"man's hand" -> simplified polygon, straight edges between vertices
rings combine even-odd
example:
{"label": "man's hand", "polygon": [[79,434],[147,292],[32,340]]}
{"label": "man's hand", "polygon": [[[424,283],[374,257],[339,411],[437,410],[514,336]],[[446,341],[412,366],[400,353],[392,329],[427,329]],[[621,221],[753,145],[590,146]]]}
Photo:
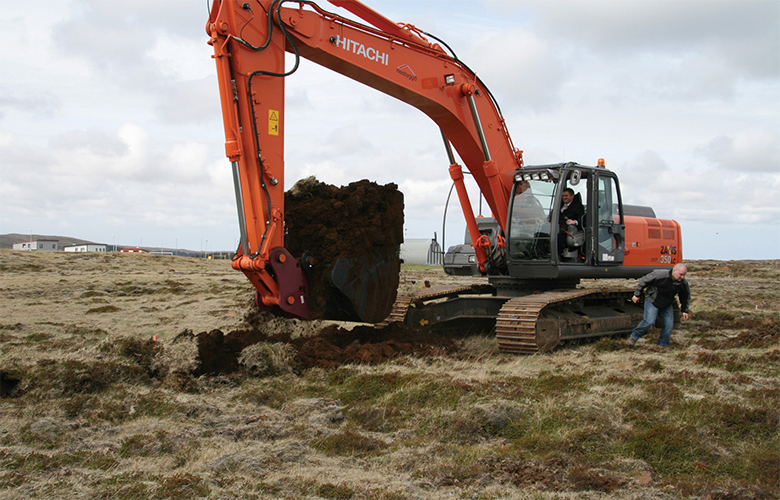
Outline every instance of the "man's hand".
{"label": "man's hand", "polygon": [[635,303],[638,303],[639,301],[639,297],[635,295],[632,297],[632,301]]}
{"label": "man's hand", "polygon": [[689,318],[689,314],[687,313],[682,313],[682,319],[683,321],[687,321]]}

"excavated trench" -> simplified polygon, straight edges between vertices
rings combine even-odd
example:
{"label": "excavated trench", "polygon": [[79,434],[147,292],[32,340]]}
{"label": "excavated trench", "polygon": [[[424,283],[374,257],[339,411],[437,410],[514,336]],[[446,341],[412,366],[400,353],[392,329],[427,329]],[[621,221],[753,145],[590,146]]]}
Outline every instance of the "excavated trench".
{"label": "excavated trench", "polygon": [[423,357],[448,354],[457,351],[455,343],[450,339],[412,329],[401,323],[392,323],[382,329],[367,325],[356,325],[351,330],[335,325],[326,326],[314,335],[292,338],[291,332],[277,333],[265,333],[259,330],[236,330],[225,334],[218,329],[196,335],[200,365],[195,375],[232,373],[240,370],[239,357],[243,349],[259,342],[286,343],[293,347],[297,354],[296,363],[299,369],[314,368],[332,369],[344,364],[380,364],[398,356],[411,355]]}

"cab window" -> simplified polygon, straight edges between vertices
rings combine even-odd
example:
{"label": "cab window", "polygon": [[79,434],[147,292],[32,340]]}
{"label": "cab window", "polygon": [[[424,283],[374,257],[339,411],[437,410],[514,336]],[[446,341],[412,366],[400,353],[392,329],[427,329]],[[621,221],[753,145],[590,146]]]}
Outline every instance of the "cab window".
{"label": "cab window", "polygon": [[516,260],[550,260],[550,227],[549,216],[554,203],[555,182],[551,179],[546,181],[538,180],[516,182],[511,203],[508,233],[508,241],[510,258]]}

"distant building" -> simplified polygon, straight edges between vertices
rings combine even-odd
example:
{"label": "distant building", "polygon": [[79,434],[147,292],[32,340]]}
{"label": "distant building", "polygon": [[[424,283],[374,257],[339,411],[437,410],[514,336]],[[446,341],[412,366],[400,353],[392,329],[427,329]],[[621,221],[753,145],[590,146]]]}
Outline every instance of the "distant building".
{"label": "distant building", "polygon": [[39,239],[31,241],[17,242],[13,243],[13,250],[52,250],[56,251],[58,248],[58,240]]}
{"label": "distant building", "polygon": [[122,253],[150,253],[146,250],[142,249],[138,247],[128,247],[118,250]]}
{"label": "distant building", "polygon": [[64,252],[106,252],[107,248],[106,245],[98,244],[81,244],[79,245],[71,245],[63,247]]}
{"label": "distant building", "polygon": [[410,239],[406,238],[400,247],[400,257],[404,263],[411,264],[434,265],[441,264],[441,247],[435,239]]}

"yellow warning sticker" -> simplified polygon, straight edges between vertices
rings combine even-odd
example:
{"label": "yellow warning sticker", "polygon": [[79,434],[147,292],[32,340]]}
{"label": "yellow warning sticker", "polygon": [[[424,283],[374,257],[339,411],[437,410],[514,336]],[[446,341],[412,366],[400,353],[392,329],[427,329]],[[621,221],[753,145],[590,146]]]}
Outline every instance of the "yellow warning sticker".
{"label": "yellow warning sticker", "polygon": [[279,135],[279,110],[273,110],[269,109],[268,122],[268,131],[269,135]]}

